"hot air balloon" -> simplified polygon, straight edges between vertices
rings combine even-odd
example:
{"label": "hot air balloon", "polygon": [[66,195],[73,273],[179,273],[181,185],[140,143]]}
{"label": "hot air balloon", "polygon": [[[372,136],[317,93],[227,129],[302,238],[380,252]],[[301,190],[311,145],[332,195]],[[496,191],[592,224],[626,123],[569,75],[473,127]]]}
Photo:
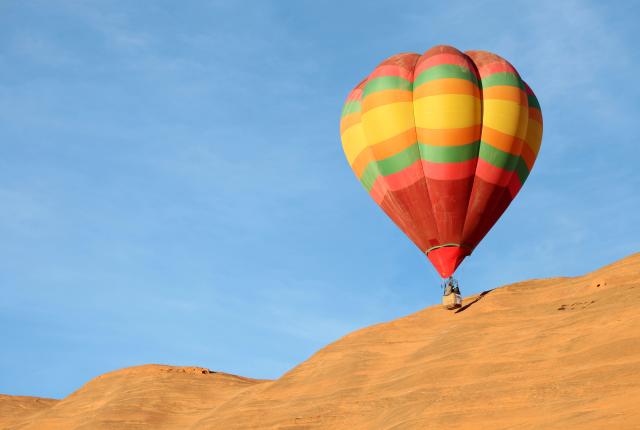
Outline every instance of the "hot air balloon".
{"label": "hot air balloon", "polygon": [[348,95],[342,113],[340,129],[344,153],[357,178],[377,204],[429,259],[441,277],[448,278],[479,243],[500,217],[521,189],[533,166],[540,148],[542,136],[542,117],[539,103],[533,92],[510,63],[496,54],[484,51],[468,51],[464,53],[451,46],[436,46],[422,54],[404,53],[393,56],[384,61]]}

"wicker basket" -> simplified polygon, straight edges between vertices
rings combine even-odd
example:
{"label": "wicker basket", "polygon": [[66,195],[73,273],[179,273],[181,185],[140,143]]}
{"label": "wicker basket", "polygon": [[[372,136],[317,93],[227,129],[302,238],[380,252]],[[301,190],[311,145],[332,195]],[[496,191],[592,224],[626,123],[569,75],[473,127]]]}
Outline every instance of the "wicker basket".
{"label": "wicker basket", "polygon": [[442,297],[442,302],[444,307],[451,310],[452,309],[460,308],[461,307],[462,299],[460,295],[458,294],[453,293]]}

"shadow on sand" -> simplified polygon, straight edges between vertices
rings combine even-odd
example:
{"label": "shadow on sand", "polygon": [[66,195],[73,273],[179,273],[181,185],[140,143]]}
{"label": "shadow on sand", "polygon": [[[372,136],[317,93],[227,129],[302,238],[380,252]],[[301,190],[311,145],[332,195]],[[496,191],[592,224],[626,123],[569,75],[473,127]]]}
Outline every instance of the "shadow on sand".
{"label": "shadow on sand", "polygon": [[459,313],[464,311],[480,300],[486,295],[490,293],[493,289],[489,290],[487,290],[480,293],[476,299],[457,310],[455,313]]}

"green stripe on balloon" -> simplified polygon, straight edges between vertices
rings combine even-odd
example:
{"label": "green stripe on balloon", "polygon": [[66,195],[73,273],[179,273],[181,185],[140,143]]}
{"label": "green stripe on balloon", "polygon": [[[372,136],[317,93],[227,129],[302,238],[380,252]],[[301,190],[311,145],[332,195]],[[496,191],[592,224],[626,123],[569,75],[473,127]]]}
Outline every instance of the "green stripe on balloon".
{"label": "green stripe on balloon", "polygon": [[413,145],[391,156],[381,160],[370,162],[377,165],[379,171],[384,177],[398,172],[411,165],[415,162],[420,159],[431,162],[440,163],[451,163],[467,161],[478,156],[479,141],[470,144],[457,146],[445,147],[441,147],[430,145],[420,143],[417,147]]}
{"label": "green stripe on balloon", "polygon": [[361,102],[359,101],[346,102],[343,108],[341,116],[343,117],[349,114],[356,112],[360,112],[361,110]]}
{"label": "green stripe on balloon", "polygon": [[412,145],[404,150],[382,160],[375,162],[377,164],[380,174],[387,176],[398,172],[409,166],[420,159],[420,152],[416,146]]}
{"label": "green stripe on balloon", "polygon": [[530,172],[523,158],[519,157],[516,168],[516,172],[519,178],[521,184],[524,184]]}
{"label": "green stripe on balloon", "polygon": [[480,142],[476,141],[469,144],[454,146],[439,146],[420,143],[419,147],[422,159],[431,162],[442,163],[463,162],[478,157]]}
{"label": "green stripe on balloon", "polygon": [[370,162],[367,166],[359,179],[361,183],[368,192],[370,191],[374,184],[376,179],[380,176],[378,169],[375,162]]}
{"label": "green stripe on balloon", "polygon": [[366,85],[363,91],[362,97],[363,99],[368,95],[375,92],[386,90],[403,90],[412,91],[412,85],[410,81],[401,77],[397,76],[384,76],[369,80]]}
{"label": "green stripe on balloon", "polygon": [[381,175],[386,176],[399,172],[410,166],[420,159],[420,154],[415,144],[408,148],[394,155],[378,161],[371,161],[366,167],[359,179],[362,184],[367,191],[370,191],[377,178]]}
{"label": "green stripe on balloon", "polygon": [[415,87],[434,80],[451,78],[464,79],[472,82],[477,85],[477,80],[475,75],[468,69],[461,66],[449,64],[443,64],[431,67],[422,72],[414,81],[414,87]]}
{"label": "green stripe on balloon", "polygon": [[482,78],[481,83],[482,88],[486,88],[494,86],[510,86],[517,87],[523,90],[525,90],[524,84],[518,76],[512,73],[506,72],[498,72]]}
{"label": "green stripe on balloon", "polygon": [[528,95],[528,104],[530,108],[535,108],[539,110],[541,109],[541,107],[538,100],[535,96],[531,95]]}
{"label": "green stripe on balloon", "polygon": [[516,166],[517,162],[520,157],[518,155],[514,155],[496,148],[485,142],[481,143],[479,153],[479,157],[488,163],[496,167],[509,171],[513,171]]}
{"label": "green stripe on balloon", "polygon": [[388,176],[402,171],[420,159],[431,162],[446,164],[468,161],[478,157],[493,166],[510,172],[515,170],[523,184],[529,173],[524,161],[521,157],[500,150],[483,142],[475,142],[470,144],[450,147],[438,147],[420,143],[417,151],[415,144],[398,153],[384,159],[370,162],[365,169],[359,179],[368,192],[379,176]]}

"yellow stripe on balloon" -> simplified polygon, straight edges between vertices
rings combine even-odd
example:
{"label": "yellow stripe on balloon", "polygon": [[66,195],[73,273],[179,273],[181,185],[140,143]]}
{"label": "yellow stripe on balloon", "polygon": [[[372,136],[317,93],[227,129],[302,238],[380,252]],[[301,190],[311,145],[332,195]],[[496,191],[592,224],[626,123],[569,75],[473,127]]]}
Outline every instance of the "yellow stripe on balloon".
{"label": "yellow stripe on balloon", "polygon": [[528,118],[528,108],[523,106],[518,103],[513,101],[493,99],[484,100],[483,107],[483,117],[482,121],[483,125],[509,135],[524,139],[526,133]]}
{"label": "yellow stripe on balloon", "polygon": [[479,99],[471,95],[451,94],[444,95],[436,95],[424,97],[414,100],[414,110],[416,126],[420,128],[433,129],[462,128],[480,124],[481,120],[481,104]]}
{"label": "yellow stripe on balloon", "polygon": [[390,138],[415,127],[413,116],[413,104],[410,102],[403,102],[393,103],[376,107],[370,110],[363,110],[362,118],[362,122],[367,141],[372,145]]}
{"label": "yellow stripe on balloon", "polygon": [[361,121],[353,125],[343,132],[341,138],[342,136],[343,149],[349,164],[352,165],[354,160],[361,151],[367,147],[367,141]]}

